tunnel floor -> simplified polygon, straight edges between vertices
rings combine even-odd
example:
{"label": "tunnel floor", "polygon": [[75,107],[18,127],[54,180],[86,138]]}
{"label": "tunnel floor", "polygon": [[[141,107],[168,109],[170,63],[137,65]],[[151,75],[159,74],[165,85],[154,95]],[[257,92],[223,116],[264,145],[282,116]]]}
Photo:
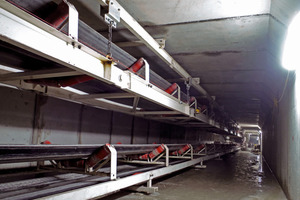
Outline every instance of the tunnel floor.
{"label": "tunnel floor", "polygon": [[154,200],[180,200],[187,199],[192,200],[196,199],[235,200],[254,200],[258,199],[275,200],[279,200],[286,199],[285,195],[274,176],[267,166],[265,162],[261,162],[261,155],[256,155],[247,151],[240,151],[234,154],[228,155],[222,159],[212,160],[204,163],[208,167],[205,169],[199,169],[191,168],[184,170],[179,173],[173,174],[162,179],[154,180],[153,185],[154,187],[158,187],[158,192],[153,194],[149,194],[125,191],[125,190],[103,198],[109,200],[133,200],[137,199]]}

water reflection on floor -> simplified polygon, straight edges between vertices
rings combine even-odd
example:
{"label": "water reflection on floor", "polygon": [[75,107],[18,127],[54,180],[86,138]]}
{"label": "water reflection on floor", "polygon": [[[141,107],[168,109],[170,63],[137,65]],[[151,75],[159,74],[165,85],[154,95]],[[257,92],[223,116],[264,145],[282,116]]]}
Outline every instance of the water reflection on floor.
{"label": "water reflection on floor", "polygon": [[190,168],[181,172],[162,179],[154,183],[154,186],[159,187],[159,191],[157,193],[149,195],[141,193],[128,192],[123,191],[107,197],[103,199],[116,199],[123,200],[136,199],[157,200],[161,199],[166,200],[178,200],[187,199],[192,200],[201,199],[205,199],[209,200],[213,199],[218,200],[254,200],[258,199],[277,200],[286,199],[286,198],[280,186],[266,165],[262,160],[261,155],[256,155],[249,152],[241,151],[235,154],[226,156],[226,157],[220,160],[213,160],[206,162],[207,168],[205,169],[198,169]]}

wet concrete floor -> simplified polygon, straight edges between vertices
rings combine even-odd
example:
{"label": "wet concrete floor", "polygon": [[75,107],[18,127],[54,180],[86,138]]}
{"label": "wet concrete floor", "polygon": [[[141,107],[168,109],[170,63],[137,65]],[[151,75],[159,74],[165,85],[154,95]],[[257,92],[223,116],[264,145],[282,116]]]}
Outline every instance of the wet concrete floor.
{"label": "wet concrete floor", "polygon": [[253,154],[251,152],[241,151],[235,154],[227,156],[220,160],[206,161],[207,169],[200,169],[190,168],[160,179],[153,181],[153,186],[159,188],[159,191],[153,194],[145,194],[126,191],[122,191],[104,198],[108,200],[135,200],[139,199],[150,200],[194,200],[198,199],[211,200],[255,200],[259,199],[272,200],[281,200],[286,198],[281,188],[273,175],[267,166],[265,162],[261,162],[261,156]]}

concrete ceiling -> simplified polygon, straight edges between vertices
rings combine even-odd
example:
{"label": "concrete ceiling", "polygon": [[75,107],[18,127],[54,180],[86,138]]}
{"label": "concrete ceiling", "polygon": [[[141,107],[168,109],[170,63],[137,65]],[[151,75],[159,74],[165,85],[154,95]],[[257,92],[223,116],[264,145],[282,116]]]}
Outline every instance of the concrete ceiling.
{"label": "concrete ceiling", "polygon": [[[300,0],[198,0],[171,0],[167,1],[155,0],[117,0],[154,38],[166,38],[166,44],[165,48],[173,57],[178,62],[194,77],[200,77],[200,84],[211,96],[215,96],[217,101],[233,119],[240,123],[253,124],[262,124],[265,118],[272,108],[274,98],[278,98],[281,94],[287,72],[282,69],[280,65],[281,48],[289,21],[300,7]],[[180,82],[179,76],[175,73],[153,53],[145,46],[136,46],[122,48],[137,58],[144,56],[151,65],[151,69],[166,79]],[[79,0],[73,1],[80,14],[80,18],[99,32],[106,36],[107,28],[101,21],[99,17],[99,6],[96,0]],[[120,24],[113,34],[113,41],[117,43],[121,42],[136,41],[136,37]],[[200,94],[192,90],[194,96],[201,98]]]}

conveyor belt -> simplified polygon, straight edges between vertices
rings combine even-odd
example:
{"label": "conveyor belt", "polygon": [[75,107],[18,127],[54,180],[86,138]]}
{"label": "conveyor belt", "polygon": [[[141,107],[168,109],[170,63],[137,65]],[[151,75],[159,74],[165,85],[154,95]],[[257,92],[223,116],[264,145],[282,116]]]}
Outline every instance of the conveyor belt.
{"label": "conveyor belt", "polygon": [[[106,187],[105,184],[110,182],[110,178],[106,176],[86,174],[79,173],[74,171],[52,169],[48,168],[40,171],[32,171],[20,173],[9,173],[0,175],[1,180],[0,187],[0,199],[32,199],[50,196],[51,195],[58,195],[63,192],[72,193],[72,191],[76,189],[84,191],[86,187],[97,185],[103,185],[103,187],[104,191]],[[194,159],[189,161],[174,159],[170,161],[170,167],[165,167],[162,165],[152,165],[150,166],[141,164],[139,165],[118,165],[118,180],[111,183],[117,182],[126,177],[129,181],[133,177],[132,184],[133,186],[136,180],[135,179],[137,173],[141,175],[144,173],[151,173],[158,174],[153,178],[185,168],[203,161],[215,158],[239,150],[235,147],[221,153],[209,155],[198,156]],[[126,151],[129,149],[129,145],[122,146]],[[168,146],[171,148],[177,146],[177,144]],[[146,144],[146,148],[152,146]],[[77,199],[82,199],[81,197],[77,197]],[[123,188],[119,184],[118,187]],[[16,176],[19,179],[16,181]],[[137,148],[140,149],[141,145]],[[170,171],[167,169],[170,168]]]}
{"label": "conveyor belt", "polygon": [[[68,191],[79,188],[85,187],[103,182],[111,180],[106,176],[102,177],[76,173],[71,173],[60,171],[53,175],[53,171],[48,170],[49,175],[47,175],[47,171],[43,171],[43,178],[35,178],[27,179],[20,181],[12,182],[0,183],[0,199],[19,199],[17,200],[26,199],[33,199],[51,195],[66,191]],[[118,173],[118,177],[120,178],[132,175],[136,173],[140,173],[160,168],[162,166],[142,166],[140,165],[134,168],[124,172]],[[171,164],[175,164],[182,161],[175,161]],[[22,176],[20,174],[20,179]]]}
{"label": "conveyor belt", "polygon": [[[107,39],[79,19],[78,36],[78,40],[82,43],[95,50],[99,53],[105,56],[107,49],[107,43],[108,43]],[[40,12],[40,8],[46,9],[47,5],[50,10],[54,11],[55,5],[48,0],[34,1],[10,0],[8,1],[20,7],[34,16],[38,17],[39,19],[44,20],[48,16],[44,13]],[[124,70],[128,69],[137,59],[132,56],[114,44],[112,44],[112,50],[111,48],[113,60],[117,62],[117,67]],[[154,72],[150,68],[150,82],[165,91],[171,84],[160,76]],[[76,88],[80,90],[84,90],[88,93],[93,93],[93,91],[86,91],[87,87],[86,84],[90,84],[90,82],[94,82],[98,83],[100,82],[96,80],[92,80],[85,83],[76,84]],[[187,96],[181,90],[181,99],[183,102],[187,102]],[[145,77],[144,67],[140,70],[136,74],[142,77]],[[60,30],[65,33],[67,32],[68,26],[67,22]],[[118,101],[122,103],[122,99]]]}
{"label": "conveyor belt", "polygon": [[[195,120],[195,125],[207,129],[212,128],[211,132],[217,132],[219,128],[223,134],[232,128],[224,128],[220,120],[217,121],[209,119],[210,113],[202,113],[202,110],[197,110],[196,102],[192,105],[196,112],[188,107],[187,97],[181,92],[181,101],[173,97],[167,96],[163,89],[171,84],[148,84],[135,76],[130,75],[117,69],[113,65],[112,69],[116,71],[112,74],[102,74],[105,70],[103,64],[108,64],[104,57],[99,56],[103,59],[103,63],[98,61],[94,51],[84,45],[82,48],[68,36],[49,27],[46,22],[42,21],[58,6],[46,0],[42,0],[34,5],[35,1],[26,2],[18,0],[8,1],[19,4],[30,12],[25,13],[4,0],[4,9],[9,9],[5,12],[6,18],[2,20],[10,20],[10,12],[16,17],[15,22],[10,22],[12,28],[19,27],[33,34],[36,31],[24,25],[28,22],[34,24],[38,31],[36,37],[45,42],[40,49],[33,39],[19,38],[18,34],[14,34],[9,31],[3,31],[3,40],[1,45],[4,49],[4,64],[10,66],[14,65],[17,68],[25,70],[22,74],[11,73],[9,77],[2,76],[2,81],[11,81],[9,84],[20,88],[38,91],[56,97],[79,102],[90,105],[136,115],[140,114],[141,116],[151,118],[165,122],[177,123],[183,126],[192,124]],[[36,70],[42,70],[44,65],[49,72],[43,75],[43,70],[36,72],[41,74],[37,74],[32,80],[44,80],[48,78],[49,86],[51,86],[52,81],[60,78],[64,73],[60,73],[61,69],[54,69],[61,67],[65,70],[69,70],[76,76],[80,76],[77,72],[81,71],[96,78],[98,80],[92,80],[72,86],[75,90],[71,88],[59,89],[52,87],[43,87],[43,81],[30,84],[16,81],[19,80],[29,80],[30,76],[24,78],[24,74],[35,74]],[[92,29],[88,28],[87,32],[92,31],[91,35],[95,34],[101,40],[95,41],[84,34],[79,37],[85,37],[92,42],[105,44],[107,40],[102,36]],[[125,93],[132,95],[137,95],[126,99],[116,95],[115,98],[110,98],[110,93]],[[65,56],[64,52],[71,55],[79,55],[87,59],[73,59],[72,56]],[[63,53],[53,54],[51,47],[55,48],[63,49]],[[102,98],[110,99],[109,101],[97,98],[93,95],[80,97],[88,94],[100,94]],[[37,10],[48,7],[51,4],[48,14]],[[150,77],[150,81],[166,81],[160,78],[156,79]],[[46,44],[51,41],[56,44],[49,48]],[[83,22],[79,22],[81,28],[86,26]],[[37,18],[32,17],[29,13],[37,14]],[[68,45],[66,46],[62,45],[66,40]],[[76,48],[69,48],[74,43]],[[106,46],[100,45],[106,51]],[[71,82],[76,84],[76,78]],[[30,48],[23,48],[22,44]],[[47,58],[52,60],[49,64]],[[158,112],[146,112],[148,111],[160,111]],[[86,45],[92,47],[90,43]],[[6,49],[11,49],[11,51],[6,51]],[[31,56],[36,51],[36,55]],[[57,84],[58,88],[62,84]],[[158,87],[153,87],[153,85],[158,85]],[[119,48],[113,45],[113,48]],[[121,76],[126,79],[120,79]],[[17,51],[16,55],[13,50]],[[70,76],[68,75],[67,83]],[[141,89],[145,86],[145,90]],[[1,64],[3,60],[1,57]]]}
{"label": "conveyor belt", "polygon": [[[90,145],[0,145],[0,164],[4,163],[27,162],[46,160],[61,160],[81,158],[86,158],[103,145],[104,144],[92,144]],[[136,145],[128,144],[113,144],[114,147],[118,153],[118,155],[124,155],[141,154],[149,152],[158,147],[161,144],[134,144]],[[169,151],[176,150],[185,145],[186,144],[167,144]]]}

